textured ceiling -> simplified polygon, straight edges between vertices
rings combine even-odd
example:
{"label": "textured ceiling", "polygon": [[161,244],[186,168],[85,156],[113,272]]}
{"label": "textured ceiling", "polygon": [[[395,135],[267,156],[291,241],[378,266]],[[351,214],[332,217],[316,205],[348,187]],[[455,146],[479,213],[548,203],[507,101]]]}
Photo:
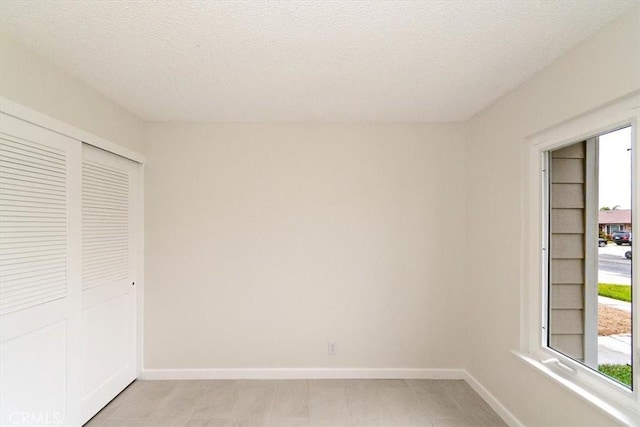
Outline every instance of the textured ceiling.
{"label": "textured ceiling", "polygon": [[0,1],[0,28],[145,120],[210,121],[463,121],[513,88],[625,10],[640,3],[636,0],[587,1],[476,1],[128,1]]}

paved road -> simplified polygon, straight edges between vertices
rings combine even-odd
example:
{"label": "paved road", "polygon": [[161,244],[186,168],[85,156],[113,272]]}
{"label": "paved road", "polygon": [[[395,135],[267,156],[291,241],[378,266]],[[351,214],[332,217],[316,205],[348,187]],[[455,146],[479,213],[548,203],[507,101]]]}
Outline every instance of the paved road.
{"label": "paved road", "polygon": [[613,283],[631,285],[631,261],[624,258],[624,253],[632,248],[626,245],[620,246],[614,244],[610,244],[606,246],[598,249],[599,258],[598,273],[598,281],[604,283]]}
{"label": "paved road", "polygon": [[600,254],[598,258],[599,258],[598,269],[605,272],[629,276],[631,275],[631,260],[628,260],[618,255]]}

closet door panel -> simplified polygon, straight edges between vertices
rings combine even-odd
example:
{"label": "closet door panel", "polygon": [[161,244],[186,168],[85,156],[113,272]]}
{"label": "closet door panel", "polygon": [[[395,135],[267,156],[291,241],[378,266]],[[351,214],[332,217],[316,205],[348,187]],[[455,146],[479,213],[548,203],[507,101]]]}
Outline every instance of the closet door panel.
{"label": "closet door panel", "polygon": [[80,348],[80,176],[81,142],[2,113],[0,117],[0,404],[0,425],[77,425],[79,421],[79,389],[80,379],[78,371]]}
{"label": "closet door panel", "polygon": [[85,422],[136,378],[136,342],[136,296],[134,283],[136,275],[136,182],[137,165],[133,162],[85,144],[83,148],[82,177],[82,354],[83,365],[82,414]]}
{"label": "closet door panel", "polygon": [[3,366],[2,375],[2,392],[3,397],[2,414],[2,425],[39,425],[43,424],[64,425],[72,425],[65,422],[66,372],[67,353],[66,349],[67,337],[65,321],[59,321],[3,342],[0,352]]}

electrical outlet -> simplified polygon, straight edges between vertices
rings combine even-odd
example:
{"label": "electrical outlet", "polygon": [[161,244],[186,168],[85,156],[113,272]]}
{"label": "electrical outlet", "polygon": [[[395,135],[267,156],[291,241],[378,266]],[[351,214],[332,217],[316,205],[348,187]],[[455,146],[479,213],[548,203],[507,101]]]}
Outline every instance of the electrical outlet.
{"label": "electrical outlet", "polygon": [[328,354],[331,355],[336,355],[337,353],[337,346],[335,342],[329,342],[328,345]]}

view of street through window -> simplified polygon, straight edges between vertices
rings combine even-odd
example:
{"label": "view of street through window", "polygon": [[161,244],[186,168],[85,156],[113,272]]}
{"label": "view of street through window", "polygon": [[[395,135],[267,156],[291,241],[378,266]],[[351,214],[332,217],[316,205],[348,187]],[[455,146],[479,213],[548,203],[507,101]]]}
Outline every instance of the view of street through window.
{"label": "view of street through window", "polygon": [[631,314],[632,257],[631,182],[630,127],[599,136],[599,158],[598,162],[599,176],[599,202],[598,297],[598,369],[605,374],[631,387],[632,347]]}

